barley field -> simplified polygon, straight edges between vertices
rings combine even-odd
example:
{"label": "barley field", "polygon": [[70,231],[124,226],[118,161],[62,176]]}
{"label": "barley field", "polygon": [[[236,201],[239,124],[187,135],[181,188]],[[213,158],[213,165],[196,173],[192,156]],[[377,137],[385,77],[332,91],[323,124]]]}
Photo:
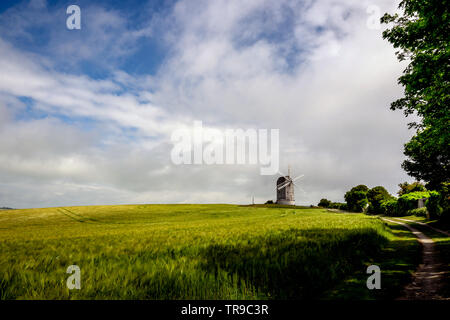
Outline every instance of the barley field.
{"label": "barley field", "polygon": [[[363,267],[363,262],[378,252],[390,236],[389,229],[377,218],[361,214],[333,213],[322,209],[225,205],[118,205],[12,210],[0,211],[0,299],[290,299],[318,297],[345,276]],[[68,265],[79,265],[81,272],[81,289],[69,290],[65,284],[69,276],[66,272]]]}

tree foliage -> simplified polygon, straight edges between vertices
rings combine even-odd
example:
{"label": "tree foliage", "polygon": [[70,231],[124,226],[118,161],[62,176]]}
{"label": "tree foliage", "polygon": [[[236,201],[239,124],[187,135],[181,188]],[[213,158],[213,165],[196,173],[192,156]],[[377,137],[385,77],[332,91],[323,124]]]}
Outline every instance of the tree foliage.
{"label": "tree foliage", "polygon": [[410,127],[417,130],[415,135],[410,142],[406,143],[404,152],[407,157],[402,166],[409,175],[427,182],[427,187],[434,189],[438,188],[441,183],[449,180],[450,148],[450,114],[449,110],[450,102],[449,77],[450,61],[450,25],[448,21],[448,11],[450,6],[447,0],[402,0],[399,6],[403,14],[385,14],[381,21],[392,26],[383,32],[383,37],[393,44],[398,50],[396,53],[399,60],[410,61],[398,81],[404,88],[404,96],[391,104],[391,110],[402,109],[406,116],[413,114],[419,115],[419,121],[410,122]]}
{"label": "tree foliage", "polygon": [[367,194],[367,198],[369,202],[369,212],[374,213],[382,213],[381,204],[382,202],[391,198],[393,197],[389,194],[389,193],[384,187],[380,186],[376,186],[368,191]]}
{"label": "tree foliage", "polygon": [[326,208],[329,208],[331,204],[331,201],[327,199],[323,198],[323,200],[322,198],[318,204],[318,206]]}
{"label": "tree foliage", "polygon": [[441,206],[440,207],[441,194],[435,191],[431,191],[433,192],[430,192],[430,196],[427,201],[426,203],[426,207],[429,213],[431,219],[434,219],[438,218],[441,214],[443,210]]}
{"label": "tree foliage", "polygon": [[431,196],[429,191],[414,191],[416,192],[411,192],[403,195],[399,197],[397,203],[398,209],[398,213],[401,215],[410,215],[409,211],[417,208],[418,206],[418,201],[421,199],[427,199]]}
{"label": "tree foliage", "polygon": [[419,191],[426,191],[426,190],[425,186],[421,183],[416,181],[410,184],[407,182],[401,183],[398,185],[400,188],[397,194],[400,196],[401,196],[408,193]]}
{"label": "tree foliage", "polygon": [[350,191],[346,192],[345,196],[344,197],[347,204],[347,206],[348,210],[356,212],[361,212],[365,210],[368,204],[367,194],[369,190],[368,186],[363,185],[359,185],[357,186],[352,188]]}

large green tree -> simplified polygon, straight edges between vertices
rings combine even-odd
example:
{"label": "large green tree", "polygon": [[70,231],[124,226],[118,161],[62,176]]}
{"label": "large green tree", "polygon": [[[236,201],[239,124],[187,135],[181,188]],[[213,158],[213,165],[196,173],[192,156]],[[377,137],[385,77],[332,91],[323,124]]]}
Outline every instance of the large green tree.
{"label": "large green tree", "polygon": [[318,204],[318,206],[325,208],[329,208],[331,204],[331,201],[325,198],[323,198],[323,200],[322,198]]}
{"label": "large green tree", "polygon": [[369,208],[368,208],[370,213],[382,213],[381,204],[384,201],[393,198],[385,188],[381,186],[377,186],[367,191],[367,198],[369,202]]}
{"label": "large green tree", "polygon": [[367,194],[369,190],[368,186],[363,185],[359,185],[354,187],[349,191],[347,192],[346,193],[344,197],[347,204],[348,211],[349,210],[355,212],[361,212],[365,210],[368,204]]}
{"label": "large green tree", "polygon": [[381,21],[390,25],[383,33],[383,37],[393,44],[398,50],[396,53],[399,60],[410,62],[398,81],[404,88],[404,96],[391,104],[391,110],[402,109],[406,116],[413,114],[418,115],[420,120],[410,123],[410,128],[416,128],[416,134],[405,146],[404,152],[407,157],[402,166],[409,175],[427,182],[427,188],[436,189],[444,182],[449,180],[450,160],[450,87],[449,80],[450,58],[450,34],[449,11],[450,4],[448,0],[404,0],[399,4],[402,14],[385,14]]}

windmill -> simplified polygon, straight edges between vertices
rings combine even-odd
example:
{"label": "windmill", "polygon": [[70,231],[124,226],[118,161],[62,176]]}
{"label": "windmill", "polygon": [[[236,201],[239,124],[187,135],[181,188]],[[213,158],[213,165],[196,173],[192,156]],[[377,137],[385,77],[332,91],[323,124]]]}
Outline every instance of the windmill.
{"label": "windmill", "polygon": [[279,174],[282,176],[277,179],[277,184],[276,188],[277,194],[277,199],[276,203],[284,205],[295,205],[294,186],[296,186],[295,181],[303,177],[305,175],[300,175],[293,179],[290,176],[290,165],[288,168],[288,175]]}

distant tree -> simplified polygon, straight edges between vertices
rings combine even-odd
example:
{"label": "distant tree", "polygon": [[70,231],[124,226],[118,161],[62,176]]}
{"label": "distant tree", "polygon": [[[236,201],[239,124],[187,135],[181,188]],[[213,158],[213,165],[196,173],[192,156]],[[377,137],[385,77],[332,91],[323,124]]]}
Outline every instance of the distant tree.
{"label": "distant tree", "polygon": [[329,208],[343,210],[345,211],[349,209],[347,209],[347,204],[345,203],[332,202],[329,207]]}
{"label": "distant tree", "polygon": [[410,184],[407,182],[401,183],[398,185],[400,188],[398,192],[397,191],[398,196],[401,196],[408,193],[419,191],[425,191],[427,190],[423,184],[417,181]]}
{"label": "distant tree", "polygon": [[405,144],[404,153],[407,157],[402,166],[409,175],[426,182],[429,190],[437,190],[441,187],[442,183],[449,182],[450,172],[450,132],[449,128],[450,118],[450,34],[449,11],[450,6],[447,0],[404,0],[398,5],[402,12],[394,14],[385,14],[380,22],[392,25],[383,34],[383,38],[388,40],[398,50],[396,53],[399,60],[409,62],[398,82],[404,87],[404,96],[391,104],[391,110],[401,109],[406,116],[416,114],[419,121],[410,123],[408,127],[416,129],[416,133],[410,141]]}
{"label": "distant tree", "polygon": [[265,205],[266,204],[274,204],[273,200],[270,200],[266,201]]}
{"label": "distant tree", "polygon": [[357,186],[352,188],[350,191],[346,192],[345,197],[344,197],[347,204],[347,207],[349,211],[358,212],[363,212],[367,206],[368,204],[367,194],[369,190],[368,186],[363,185],[359,185]]}
{"label": "distant tree", "polygon": [[376,186],[368,191],[367,193],[367,197],[369,204],[369,212],[372,213],[382,213],[381,203],[386,200],[387,200],[393,197],[389,194],[389,193],[384,187],[380,186]]}
{"label": "distant tree", "polygon": [[318,204],[318,206],[326,208],[329,208],[331,204],[331,201],[324,198],[323,199],[322,198]]}

